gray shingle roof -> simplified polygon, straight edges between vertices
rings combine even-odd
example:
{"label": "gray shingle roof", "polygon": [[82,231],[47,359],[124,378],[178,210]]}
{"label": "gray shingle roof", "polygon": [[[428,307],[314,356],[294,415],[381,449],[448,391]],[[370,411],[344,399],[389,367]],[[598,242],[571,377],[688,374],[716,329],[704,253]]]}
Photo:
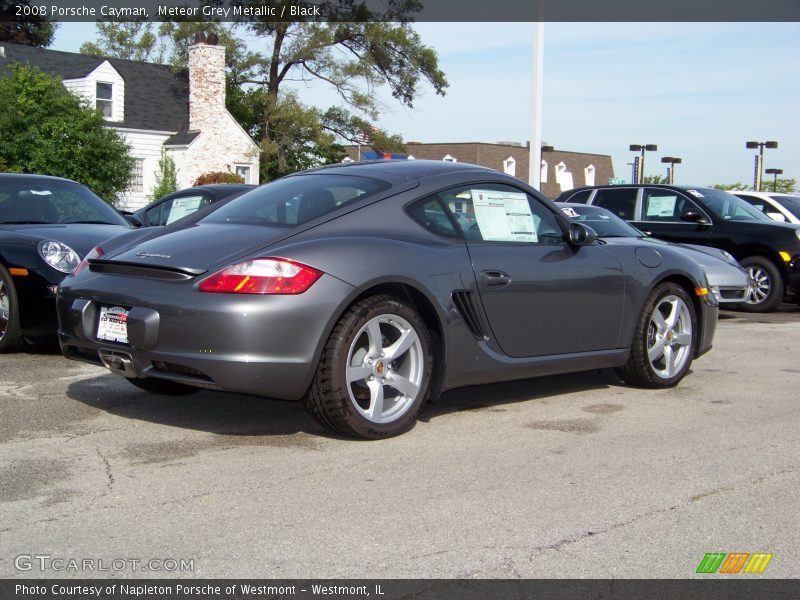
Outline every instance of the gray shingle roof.
{"label": "gray shingle roof", "polygon": [[0,76],[8,75],[8,65],[15,62],[31,64],[50,74],[58,75],[65,79],[75,79],[85,77],[106,60],[113,66],[125,81],[124,122],[108,122],[109,126],[137,129],[165,131],[178,131],[188,122],[189,98],[189,79],[187,70],[175,70],[169,66],[111,58],[98,57],[6,43],[1,43],[5,50],[5,57],[0,57]]}

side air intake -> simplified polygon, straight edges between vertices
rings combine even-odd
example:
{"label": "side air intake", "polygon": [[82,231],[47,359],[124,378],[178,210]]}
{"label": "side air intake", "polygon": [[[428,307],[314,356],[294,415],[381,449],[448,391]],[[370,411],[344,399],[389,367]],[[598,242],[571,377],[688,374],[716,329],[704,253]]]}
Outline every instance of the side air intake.
{"label": "side air intake", "polygon": [[459,313],[472,334],[476,339],[483,340],[488,340],[489,338],[481,317],[481,313],[474,293],[468,290],[457,290],[452,293],[452,299]]}

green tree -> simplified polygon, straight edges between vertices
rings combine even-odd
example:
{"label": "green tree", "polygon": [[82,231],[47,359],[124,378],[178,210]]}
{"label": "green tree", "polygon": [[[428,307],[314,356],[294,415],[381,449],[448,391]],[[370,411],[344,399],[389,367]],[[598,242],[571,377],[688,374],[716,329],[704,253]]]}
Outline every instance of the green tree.
{"label": "green tree", "polygon": [[[424,44],[409,23],[420,7],[416,0],[391,0],[386,11],[380,15],[351,0],[326,1],[326,14],[332,15],[332,22],[246,22],[236,27],[214,23],[165,23],[158,29],[158,37],[170,50],[158,55],[177,67],[185,66],[187,50],[197,31],[214,32],[226,47],[227,75],[227,107],[261,147],[262,180],[268,180],[304,167],[340,159],[344,156],[341,143],[355,142],[362,132],[368,133],[372,148],[380,152],[404,150],[402,137],[374,127],[381,108],[377,99],[378,89],[384,87],[404,106],[411,107],[423,84],[428,83],[437,94],[444,95],[448,83],[439,66],[436,52]],[[100,41],[95,47],[104,55],[128,58],[143,53],[153,57],[153,48],[161,47],[146,34],[154,30],[128,23],[115,25],[114,29],[98,29]],[[287,85],[298,80],[328,86],[336,92],[340,100],[339,105],[324,109],[304,105]],[[248,49],[235,32],[242,27],[255,39]],[[121,35],[124,43],[113,43]]]}
{"label": "green tree", "polygon": [[44,17],[36,15],[17,16],[17,6],[24,8],[30,8],[30,0],[0,0],[0,43],[5,42],[40,47],[47,47],[52,43],[57,26]]}
{"label": "green tree", "polygon": [[793,193],[797,191],[797,180],[793,178],[778,178],[777,181],[766,176],[762,181],[762,191],[769,192],[789,193]]}
{"label": "green tree", "polygon": [[649,175],[643,177],[643,183],[648,184],[669,184],[670,182],[666,176],[656,175]]}
{"label": "green tree", "polygon": [[157,199],[174,192],[178,190],[176,165],[172,157],[165,153],[167,152],[162,147],[161,156],[159,163],[159,167],[156,173],[156,183],[150,195],[151,199]]}
{"label": "green tree", "polygon": [[46,74],[37,68],[26,65],[11,64],[11,77],[0,78],[0,160],[9,171],[52,175],[70,178],[86,185],[108,201],[126,188],[131,178],[135,160],[128,155],[129,149],[118,132],[104,127],[102,113],[64,89],[61,79]]}
{"label": "green tree", "polygon": [[723,191],[740,190],[752,190],[752,186],[739,182],[732,184],[714,184],[709,187]]}

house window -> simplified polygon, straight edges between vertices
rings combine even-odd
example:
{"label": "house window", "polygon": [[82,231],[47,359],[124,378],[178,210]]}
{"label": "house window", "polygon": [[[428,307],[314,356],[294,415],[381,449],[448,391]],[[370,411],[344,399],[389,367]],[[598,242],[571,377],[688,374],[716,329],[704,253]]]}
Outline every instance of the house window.
{"label": "house window", "polygon": [[135,162],[134,169],[129,191],[135,193],[143,193],[144,158],[135,158]]}
{"label": "house window", "polygon": [[546,160],[542,160],[540,170],[540,183],[547,183],[548,179],[548,164]]}
{"label": "house window", "polygon": [[448,154],[444,156],[442,160],[446,162],[457,162],[457,159],[454,157]]}
{"label": "house window", "polygon": [[516,160],[512,157],[508,157],[503,163],[503,169],[504,173],[509,174],[507,175],[515,176],[516,166]]}
{"label": "house window", "polygon": [[251,171],[251,167],[248,165],[236,165],[236,174],[242,178],[244,183],[247,184],[251,183],[251,177],[250,179]]}
{"label": "house window", "polygon": [[112,91],[113,85],[110,83],[96,82],[96,107],[102,111],[104,118],[109,119],[113,118],[113,112]]}
{"label": "house window", "polygon": [[567,191],[574,188],[572,173],[567,170],[566,164],[562,161],[557,164],[555,170],[556,182],[560,187],[562,191]]}
{"label": "house window", "polygon": [[591,164],[584,169],[585,185],[590,186],[595,186],[595,167]]}

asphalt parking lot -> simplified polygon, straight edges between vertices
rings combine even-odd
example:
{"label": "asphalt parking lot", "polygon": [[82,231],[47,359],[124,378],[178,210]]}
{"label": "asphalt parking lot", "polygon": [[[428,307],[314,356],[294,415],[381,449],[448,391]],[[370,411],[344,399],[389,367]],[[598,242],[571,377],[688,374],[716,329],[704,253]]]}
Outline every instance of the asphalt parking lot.
{"label": "asphalt parking lot", "polygon": [[[62,359],[55,348],[42,348],[0,359],[0,577],[99,577],[432,578],[692,577],[706,552],[773,552],[764,577],[800,577],[800,518],[797,511],[800,408],[800,307],[785,305],[779,313],[764,316],[724,312],[712,352],[694,363],[692,372],[677,388],[656,392],[625,388],[605,371],[456,390],[425,411],[421,422],[407,435],[375,443],[332,438],[295,404],[204,391],[181,399],[148,395],[102,369]],[[67,571],[57,560],[90,560],[94,570]]]}

